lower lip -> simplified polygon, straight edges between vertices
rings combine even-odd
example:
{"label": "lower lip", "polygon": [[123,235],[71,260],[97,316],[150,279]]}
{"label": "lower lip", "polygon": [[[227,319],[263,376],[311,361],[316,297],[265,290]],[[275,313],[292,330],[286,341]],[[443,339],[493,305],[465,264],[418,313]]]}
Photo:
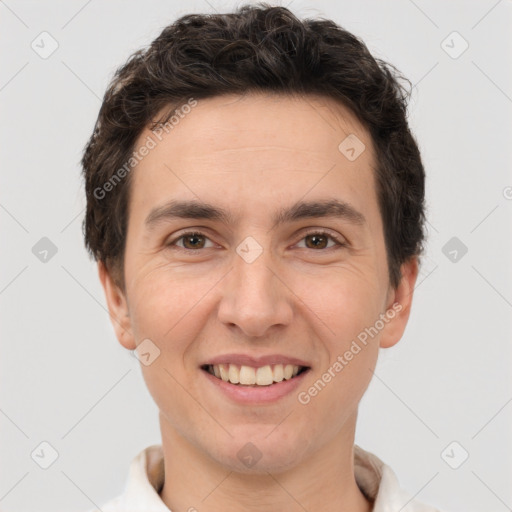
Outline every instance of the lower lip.
{"label": "lower lip", "polygon": [[292,393],[302,382],[305,376],[309,373],[310,368],[293,378],[266,386],[252,386],[236,385],[218,378],[203,369],[199,370],[207,377],[212,384],[216,386],[231,399],[238,403],[247,404],[261,404],[275,402]]}

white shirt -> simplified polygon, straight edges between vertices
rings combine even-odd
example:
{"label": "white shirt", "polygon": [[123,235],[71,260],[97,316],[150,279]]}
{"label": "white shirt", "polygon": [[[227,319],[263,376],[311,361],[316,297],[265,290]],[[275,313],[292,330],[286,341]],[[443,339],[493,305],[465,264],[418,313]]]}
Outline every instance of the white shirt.
{"label": "white shirt", "polygon": [[[128,477],[124,491],[121,495],[102,506],[100,510],[94,509],[88,512],[172,512],[164,503],[159,495],[164,483],[164,462],[162,445],[152,445],[138,454],[131,463]],[[354,468],[356,481],[360,489],[373,504],[372,512],[439,512],[439,510],[412,499],[410,495],[400,488],[397,478],[391,468],[383,463],[377,456],[354,445]]]}

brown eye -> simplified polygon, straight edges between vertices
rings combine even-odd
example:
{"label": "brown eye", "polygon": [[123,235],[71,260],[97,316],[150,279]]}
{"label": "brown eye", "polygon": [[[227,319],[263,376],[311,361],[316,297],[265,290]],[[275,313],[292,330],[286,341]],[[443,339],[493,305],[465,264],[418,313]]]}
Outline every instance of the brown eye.
{"label": "brown eye", "polygon": [[[187,232],[167,244],[169,246],[175,246],[179,249],[192,251],[205,248],[206,241],[210,239],[207,236],[199,232]],[[178,242],[182,242],[181,244]]]}
{"label": "brown eye", "polygon": [[[347,246],[347,244],[339,239],[334,235],[328,232],[318,231],[312,231],[305,234],[301,241],[304,240],[306,249],[318,250],[319,251],[325,249],[330,250],[328,249],[342,248]],[[329,241],[334,242],[329,246]]]}
{"label": "brown eye", "polygon": [[312,234],[306,236],[305,239],[310,241],[311,243],[306,242],[306,246],[309,248],[318,248],[322,249],[326,247],[328,242],[328,236],[321,234]]}
{"label": "brown eye", "polygon": [[204,238],[201,234],[195,233],[191,233],[193,234],[188,234],[183,236],[184,246],[186,248],[194,249],[201,248],[204,246]]}

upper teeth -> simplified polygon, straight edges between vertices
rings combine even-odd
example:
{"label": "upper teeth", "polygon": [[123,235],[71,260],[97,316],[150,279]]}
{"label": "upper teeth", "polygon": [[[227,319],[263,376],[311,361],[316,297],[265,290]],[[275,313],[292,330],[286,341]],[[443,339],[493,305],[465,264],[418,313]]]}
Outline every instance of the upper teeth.
{"label": "upper teeth", "polygon": [[298,365],[285,364],[267,365],[262,367],[256,368],[248,366],[232,364],[221,364],[217,365],[208,365],[208,371],[222,380],[233,384],[252,385],[269,385],[275,382],[281,382],[283,379],[288,380],[297,375],[300,369]]}

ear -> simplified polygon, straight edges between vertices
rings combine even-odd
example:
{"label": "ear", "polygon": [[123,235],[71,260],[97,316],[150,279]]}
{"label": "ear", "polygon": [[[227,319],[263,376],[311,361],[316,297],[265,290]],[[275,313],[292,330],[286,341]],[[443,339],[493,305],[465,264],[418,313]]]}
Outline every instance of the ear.
{"label": "ear", "polygon": [[[419,267],[417,257],[413,257],[401,265],[401,271],[402,277],[399,284],[396,289],[391,289],[388,295],[388,303],[387,310],[389,311],[388,315],[391,319],[386,325],[381,333],[380,344],[380,348],[388,348],[395,345],[401,338],[405,330],[411,310],[414,288],[418,275]],[[392,318],[393,311],[395,313]]]}
{"label": "ear", "polygon": [[122,346],[129,350],[133,350],[137,347],[133,336],[130,316],[127,301],[125,295],[116,284],[103,262],[98,261],[98,272],[101,283],[103,287],[109,311],[110,319],[114,329],[117,339]]}

